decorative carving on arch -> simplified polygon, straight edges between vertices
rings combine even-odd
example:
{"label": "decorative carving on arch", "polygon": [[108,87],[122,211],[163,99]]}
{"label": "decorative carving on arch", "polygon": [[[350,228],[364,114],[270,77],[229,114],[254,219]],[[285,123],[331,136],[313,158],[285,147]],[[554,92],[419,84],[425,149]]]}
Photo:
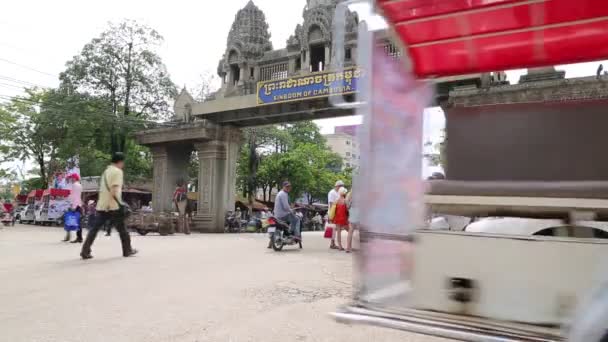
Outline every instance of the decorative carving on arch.
{"label": "decorative carving on arch", "polygon": [[239,51],[237,49],[233,48],[229,50],[227,58],[227,62],[229,65],[232,64],[236,64],[240,63],[241,60]]}
{"label": "decorative carving on arch", "polygon": [[324,40],[325,36],[321,28],[317,25],[311,25],[308,34],[308,41],[310,42],[315,41],[319,41]]}
{"label": "decorative carving on arch", "polygon": [[310,38],[313,38],[309,35],[317,28],[322,33],[321,40],[328,42],[331,41],[331,20],[324,15],[317,13],[317,15],[305,21],[304,26],[300,33],[300,41],[304,49],[307,49],[310,42]]}

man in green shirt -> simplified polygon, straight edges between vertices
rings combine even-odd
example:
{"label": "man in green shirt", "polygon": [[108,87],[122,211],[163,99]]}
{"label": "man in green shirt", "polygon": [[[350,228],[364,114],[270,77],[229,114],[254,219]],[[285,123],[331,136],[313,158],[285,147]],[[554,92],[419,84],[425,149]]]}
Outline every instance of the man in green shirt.
{"label": "man in green shirt", "polygon": [[106,222],[110,221],[119,233],[122,245],[123,257],[129,257],[135,255],[138,251],[131,247],[130,235],[125,226],[125,218],[120,209],[124,204],[122,200],[124,157],[123,153],[117,152],[112,157],[112,162],[106,169],[102,175],[100,181],[99,197],[96,209],[96,213],[95,224],[88,233],[80,255],[84,259],[92,259],[91,247],[97,235],[98,231]]}

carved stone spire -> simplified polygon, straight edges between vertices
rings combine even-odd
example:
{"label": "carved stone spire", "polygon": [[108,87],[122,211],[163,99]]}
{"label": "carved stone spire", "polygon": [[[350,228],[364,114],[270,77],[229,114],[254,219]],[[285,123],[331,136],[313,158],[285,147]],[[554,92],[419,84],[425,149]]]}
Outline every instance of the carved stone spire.
{"label": "carved stone spire", "polygon": [[[299,47],[307,50],[311,39],[314,40],[321,40],[326,42],[330,42],[332,38],[333,20],[337,4],[345,0],[307,0],[307,4],[303,12],[304,23],[296,27],[294,34],[287,40],[287,46],[291,48]],[[345,25],[347,34],[356,33],[358,18],[356,13],[348,11]]]}
{"label": "carved stone spire", "polygon": [[239,59],[246,60],[259,58],[263,56],[264,52],[272,50],[272,44],[270,40],[269,26],[266,21],[265,14],[250,0],[244,8],[238,11],[236,15],[227,39],[227,49],[228,57],[232,51],[239,53]]}
{"label": "carved stone spire", "polygon": [[335,8],[335,4],[339,1],[329,0],[307,0],[307,9],[312,9],[316,7],[325,6],[334,6]]}

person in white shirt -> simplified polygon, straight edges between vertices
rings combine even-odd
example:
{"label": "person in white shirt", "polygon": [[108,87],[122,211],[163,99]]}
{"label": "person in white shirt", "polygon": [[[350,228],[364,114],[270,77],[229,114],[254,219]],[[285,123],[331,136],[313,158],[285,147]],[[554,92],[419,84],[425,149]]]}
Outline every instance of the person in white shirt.
{"label": "person in white shirt", "polygon": [[[344,182],[340,180],[339,180],[335,183],[335,187],[328,194],[328,208],[331,209],[332,205],[333,205],[337,202],[340,197],[340,196],[339,192],[340,188],[344,187]],[[335,242],[337,230],[333,228],[332,240],[331,238],[330,248],[332,249],[336,249],[339,247],[337,247]],[[329,222],[331,223],[331,219]]]}

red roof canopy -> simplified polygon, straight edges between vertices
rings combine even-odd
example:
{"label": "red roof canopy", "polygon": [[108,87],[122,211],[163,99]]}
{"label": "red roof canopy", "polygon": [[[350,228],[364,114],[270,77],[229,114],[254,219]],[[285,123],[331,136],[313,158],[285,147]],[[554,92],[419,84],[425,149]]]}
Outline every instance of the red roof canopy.
{"label": "red roof canopy", "polygon": [[43,196],[52,195],[50,196],[58,197],[68,197],[70,193],[70,190],[64,189],[56,189],[52,188],[54,189],[48,189],[44,190]]}
{"label": "red roof canopy", "polygon": [[608,58],[608,4],[603,0],[377,0],[377,7],[384,15],[409,52],[414,64],[415,73],[420,77],[443,76],[591,61]]}
{"label": "red roof canopy", "polygon": [[29,198],[34,197],[39,199],[40,198],[43,196],[43,190],[39,189],[35,190],[33,190],[26,196]]}
{"label": "red roof canopy", "polygon": [[22,195],[20,194],[15,197],[16,202],[20,204],[22,204],[26,203],[27,199],[28,196],[26,195]]}

